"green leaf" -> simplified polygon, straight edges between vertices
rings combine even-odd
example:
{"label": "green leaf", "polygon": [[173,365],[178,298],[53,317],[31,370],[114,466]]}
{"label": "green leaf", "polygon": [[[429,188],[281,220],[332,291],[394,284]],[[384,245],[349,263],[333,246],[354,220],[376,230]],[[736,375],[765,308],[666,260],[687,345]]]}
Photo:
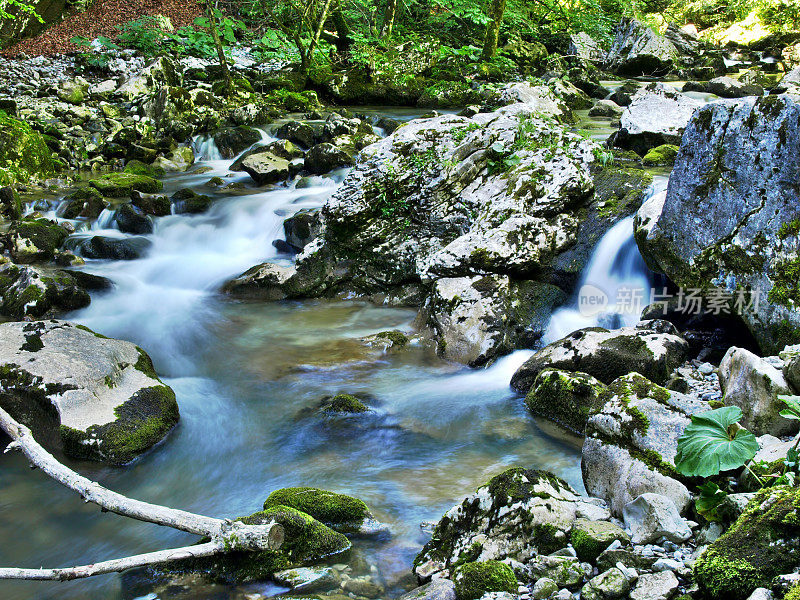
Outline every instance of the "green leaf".
{"label": "green leaf", "polygon": [[785,418],[797,420],[800,420],[800,396],[779,396],[778,399],[784,403],[788,408],[781,410],[779,414]]}
{"label": "green leaf", "polygon": [[695,504],[697,512],[709,521],[714,521],[718,520],[718,516],[716,510],[728,495],[725,491],[721,490],[717,484],[710,481],[707,481],[697,487],[700,493],[697,498]]}
{"label": "green leaf", "polygon": [[715,475],[721,472],[738,468],[754,457],[759,448],[758,442],[753,434],[737,425],[743,411],[736,406],[720,408],[691,416],[692,421],[678,441],[677,452],[675,462],[677,471],[683,475],[707,477]]}

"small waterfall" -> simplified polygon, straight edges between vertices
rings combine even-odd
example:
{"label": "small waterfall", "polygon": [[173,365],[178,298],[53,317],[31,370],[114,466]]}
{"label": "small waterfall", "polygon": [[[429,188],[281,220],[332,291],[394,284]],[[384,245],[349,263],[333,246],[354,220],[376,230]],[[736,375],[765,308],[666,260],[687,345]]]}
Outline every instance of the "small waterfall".
{"label": "small waterfall", "polygon": [[116,229],[115,217],[116,215],[116,210],[114,209],[104,208],[96,220],[91,226],[91,230],[95,231],[100,230]]}
{"label": "small waterfall", "polygon": [[[599,326],[612,329],[635,324],[639,321],[642,309],[650,303],[651,287],[651,274],[640,254],[633,235],[633,216],[620,221],[605,234],[596,247],[580,281],[577,293],[570,305],[560,308],[554,312],[542,340],[545,345],[562,338],[578,329]],[[656,176],[644,201],[665,191],[668,181],[667,176]]]}
{"label": "small waterfall", "polygon": [[196,161],[219,161],[223,159],[217,146],[213,135],[199,135],[194,137],[192,147],[195,153]]}

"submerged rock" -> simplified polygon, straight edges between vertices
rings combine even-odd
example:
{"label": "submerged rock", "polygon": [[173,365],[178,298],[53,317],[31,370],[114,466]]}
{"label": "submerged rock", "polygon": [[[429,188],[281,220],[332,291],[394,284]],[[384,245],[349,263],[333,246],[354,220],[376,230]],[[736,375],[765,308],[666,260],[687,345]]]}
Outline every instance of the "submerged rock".
{"label": "submerged rock", "polygon": [[796,341],[800,326],[798,281],[796,277],[800,228],[796,207],[800,182],[800,167],[794,157],[800,152],[800,103],[794,96],[784,95],[712,103],[696,112],[684,135],[663,204],[650,206],[640,220],[647,228],[637,233],[637,242],[650,263],[682,287],[706,290],[707,297],[715,295],[729,300],[731,308],[740,314],[765,353],[775,352]]}
{"label": "submerged rock", "polygon": [[347,534],[373,534],[379,532],[385,532],[387,528],[376,521],[364,502],[354,497],[316,488],[304,487],[295,487],[277,490],[271,493],[263,505],[265,510],[278,506],[287,506],[301,511],[311,516],[336,531]]}
{"label": "submerged rock", "polygon": [[147,354],[132,343],[101,336],[84,327],[61,321],[39,321],[31,323],[0,323],[0,404],[14,417],[31,428],[38,441],[47,446],[61,447],[66,455],[75,458],[95,460],[117,465],[129,462],[161,440],[178,421],[179,414],[174,392],[160,381]]}
{"label": "submerged rock", "polygon": [[82,257],[93,259],[132,260],[139,258],[144,255],[152,244],[149,240],[143,237],[137,237],[117,238],[97,235],[86,239],[77,244],[75,249]]}
{"label": "submerged rock", "polygon": [[436,579],[399,597],[399,600],[456,600],[455,587],[454,583],[448,579]]}

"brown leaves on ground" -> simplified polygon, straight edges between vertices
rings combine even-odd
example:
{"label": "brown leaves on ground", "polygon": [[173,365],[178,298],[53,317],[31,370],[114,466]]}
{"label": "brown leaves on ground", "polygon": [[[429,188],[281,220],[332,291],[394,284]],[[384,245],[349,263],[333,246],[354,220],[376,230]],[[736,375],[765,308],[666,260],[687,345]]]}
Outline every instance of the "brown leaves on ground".
{"label": "brown leaves on ground", "polygon": [[84,37],[91,40],[101,36],[115,39],[119,33],[117,26],[137,19],[144,16],[162,15],[168,17],[176,29],[193,23],[194,19],[202,15],[202,9],[196,0],[96,0],[90,8],[83,12],[77,12],[68,16],[61,22],[50,27],[39,35],[23,40],[3,51],[5,56],[14,56],[22,53],[32,56],[74,52],[80,49],[71,40],[76,37]]}

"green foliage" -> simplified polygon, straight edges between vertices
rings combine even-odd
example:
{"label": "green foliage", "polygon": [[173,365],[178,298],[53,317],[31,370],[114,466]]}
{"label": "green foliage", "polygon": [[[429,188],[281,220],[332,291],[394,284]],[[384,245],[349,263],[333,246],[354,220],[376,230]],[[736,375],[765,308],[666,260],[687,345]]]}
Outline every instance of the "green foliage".
{"label": "green foliage", "polygon": [[745,429],[740,427],[738,423],[743,413],[740,408],[732,406],[704,412],[691,417],[692,422],[686,429],[678,441],[675,463],[677,471],[682,475],[707,477],[744,466],[755,455],[759,448],[758,443],[754,435]]}
{"label": "green foliage", "polygon": [[120,32],[118,36],[118,40],[123,46],[137,50],[146,56],[155,56],[160,53],[162,40],[164,39],[164,32],[160,26],[163,23],[155,17],[149,16],[143,16],[138,19],[121,24],[117,28]]}
{"label": "green foliage", "polygon": [[716,521],[720,520],[716,511],[728,495],[728,493],[720,488],[716,483],[710,481],[706,481],[698,487],[699,494],[695,502],[697,512],[706,519],[710,521]]}
{"label": "green foliage", "polygon": [[21,16],[27,15],[33,17],[41,23],[45,22],[36,11],[36,2],[24,0],[0,0],[0,22],[8,20],[14,20]]}

